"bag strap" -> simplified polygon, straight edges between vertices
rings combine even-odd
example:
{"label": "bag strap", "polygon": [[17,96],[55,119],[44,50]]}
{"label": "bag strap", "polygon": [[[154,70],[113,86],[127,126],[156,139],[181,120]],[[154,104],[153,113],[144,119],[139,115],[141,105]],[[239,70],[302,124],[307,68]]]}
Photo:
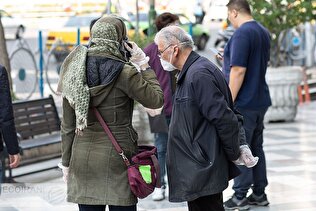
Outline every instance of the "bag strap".
{"label": "bag strap", "polygon": [[158,160],[156,156],[155,155],[151,155],[151,159],[154,165],[154,167],[156,171],[156,186],[157,188],[161,188],[161,184],[160,173],[160,169]]}
{"label": "bag strap", "polygon": [[129,167],[131,165],[128,159],[125,155],[124,152],[118,143],[113,134],[106,123],[97,109],[98,108],[93,107],[94,112],[98,120],[106,133],[111,141],[114,147],[117,152],[122,158],[127,167]]}
{"label": "bag strap", "polygon": [[[98,120],[106,133],[110,139],[115,149],[122,158],[127,167],[128,167],[131,165],[129,160],[128,159],[125,155],[124,152],[118,143],[113,134],[106,123],[97,109],[98,108],[93,107],[94,112]],[[154,166],[156,170],[157,178],[156,187],[160,188],[161,187],[160,174],[160,170],[158,160],[156,156],[155,155],[151,155],[151,158],[153,162]]]}

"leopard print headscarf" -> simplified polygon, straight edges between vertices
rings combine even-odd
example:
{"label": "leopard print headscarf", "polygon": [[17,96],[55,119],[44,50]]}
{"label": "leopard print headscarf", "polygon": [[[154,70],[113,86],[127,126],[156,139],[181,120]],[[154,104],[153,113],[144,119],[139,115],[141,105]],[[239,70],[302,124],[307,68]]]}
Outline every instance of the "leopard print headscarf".
{"label": "leopard print headscarf", "polygon": [[124,22],[117,16],[111,15],[99,19],[93,26],[91,30],[91,36],[90,45],[88,48],[84,46],[77,46],[65,59],[61,67],[60,79],[58,83],[57,92],[67,99],[72,107],[75,111],[76,119],[76,133],[80,134],[83,129],[87,126],[87,120],[90,97],[89,89],[86,78],[86,59],[87,55],[92,56],[102,56],[125,62],[128,62],[125,57],[121,54],[120,49],[122,45],[122,41],[126,38],[126,28]]}

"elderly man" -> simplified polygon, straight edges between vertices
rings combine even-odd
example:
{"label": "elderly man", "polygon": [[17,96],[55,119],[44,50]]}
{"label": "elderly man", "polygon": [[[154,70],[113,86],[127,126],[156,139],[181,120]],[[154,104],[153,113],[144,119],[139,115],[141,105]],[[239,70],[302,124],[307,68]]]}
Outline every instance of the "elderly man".
{"label": "elderly man", "polygon": [[188,201],[188,207],[190,211],[220,210],[224,210],[223,205],[222,191],[227,188],[229,179],[237,175],[238,170],[231,161],[237,160],[243,152],[239,150],[240,144],[239,135],[238,119],[233,110],[233,104],[230,91],[222,73],[212,62],[193,51],[193,42],[191,36],[178,26],[169,26],[164,28],[156,34],[155,39],[162,62],[172,68],[180,70],[177,80],[177,87],[174,96],[174,101],[169,134],[169,139],[167,149],[167,169],[169,185],[169,201],[176,202]]}

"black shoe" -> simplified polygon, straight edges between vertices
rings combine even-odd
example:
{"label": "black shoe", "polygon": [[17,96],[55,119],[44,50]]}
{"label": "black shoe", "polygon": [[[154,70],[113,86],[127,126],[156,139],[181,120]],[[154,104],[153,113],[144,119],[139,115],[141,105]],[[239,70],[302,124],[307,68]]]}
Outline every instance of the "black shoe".
{"label": "black shoe", "polygon": [[247,196],[248,202],[250,205],[265,206],[269,205],[269,200],[268,202],[267,197],[265,193],[260,196],[258,196],[253,193],[248,197]]}
{"label": "black shoe", "polygon": [[237,199],[235,195],[233,195],[230,199],[225,202],[224,203],[224,208],[227,210],[236,210],[234,209],[243,210],[247,210],[251,207],[249,207],[248,201],[246,197],[240,200]]}

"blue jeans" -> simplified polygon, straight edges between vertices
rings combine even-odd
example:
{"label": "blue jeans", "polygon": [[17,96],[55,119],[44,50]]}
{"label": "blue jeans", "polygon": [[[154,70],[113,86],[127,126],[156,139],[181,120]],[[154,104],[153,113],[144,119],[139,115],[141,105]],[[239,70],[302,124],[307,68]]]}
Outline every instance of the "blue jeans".
{"label": "blue jeans", "polygon": [[[79,211],[105,211],[106,205],[90,205],[78,204],[79,208]],[[128,206],[117,206],[109,205],[109,211],[135,211],[137,210],[136,205]]]}
{"label": "blue jeans", "polygon": [[[158,161],[160,166],[160,170],[161,184],[163,188],[166,184],[166,180],[165,182],[164,178],[166,174],[166,157],[167,147],[168,137],[168,133],[155,133],[154,135],[155,141],[155,145],[157,149],[158,157]],[[170,121],[170,117],[166,117],[167,123],[169,127]]]}
{"label": "blue jeans", "polygon": [[265,154],[263,150],[263,132],[264,126],[263,122],[265,113],[266,113],[267,109],[255,110],[251,110],[238,108],[237,110],[243,115],[244,119],[244,127],[246,134],[246,139],[249,146],[254,156],[260,157],[257,165],[252,168],[248,168],[244,166],[238,166],[241,172],[241,174],[237,177],[234,180],[233,190],[235,191],[235,196],[239,199],[246,197],[248,191],[251,186],[255,195],[259,196],[263,194],[265,190],[265,188],[268,184],[266,170],[266,165]]}

